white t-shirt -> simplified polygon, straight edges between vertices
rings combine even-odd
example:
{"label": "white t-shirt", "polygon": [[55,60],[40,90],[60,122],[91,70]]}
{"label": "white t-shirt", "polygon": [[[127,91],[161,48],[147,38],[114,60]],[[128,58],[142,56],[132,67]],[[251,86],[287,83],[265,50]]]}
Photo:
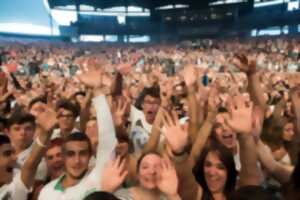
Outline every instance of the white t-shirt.
{"label": "white t-shirt", "polygon": [[[17,157],[17,165],[15,169],[14,167],[14,174],[16,174],[20,172],[21,168],[24,164],[26,160],[29,156],[32,150],[32,145],[20,153],[19,154]],[[46,163],[44,159],[43,158],[39,164],[35,177],[36,180],[46,180],[47,176],[47,167]]]}
{"label": "white t-shirt", "polygon": [[133,144],[134,152],[135,153],[139,154],[142,150],[145,144],[148,142],[150,135],[152,127],[152,125],[148,123],[145,119],[145,117],[142,111],[139,110],[133,106],[131,106],[130,116],[130,120],[132,124],[131,126],[131,130],[129,136]]}
{"label": "white t-shirt", "polygon": [[28,190],[24,184],[21,179],[21,175],[19,172],[18,174],[14,176],[13,181],[9,184],[3,185],[0,189],[0,199],[3,200],[26,200],[27,198],[27,196],[30,191],[31,190]]}
{"label": "white t-shirt", "polygon": [[62,186],[62,182],[65,175],[62,176],[52,181],[44,187],[41,191],[38,199],[41,200],[55,199],[56,200],[81,200],[91,193],[100,189],[101,178],[102,172],[104,165],[107,161],[111,159],[112,152],[113,152],[117,143],[117,140],[115,136],[115,131],[113,122],[108,103],[107,102],[105,96],[101,95],[93,99],[93,102],[96,109],[97,118],[98,132],[99,143],[97,149],[96,157],[95,166],[92,170],[87,172],[80,182],[74,186],[64,189]]}
{"label": "white t-shirt", "polygon": [[[56,138],[61,138],[61,131],[58,127],[57,129],[55,129],[54,128],[53,133],[51,137],[51,141],[52,140]],[[72,129],[71,134],[77,132],[79,132],[79,130],[75,128],[73,128],[73,131]]]}
{"label": "white t-shirt", "polygon": [[81,200],[83,199],[91,193],[95,192],[95,191],[99,190],[99,184],[101,183],[96,183],[92,180],[93,178],[92,177],[96,175],[95,168],[94,169],[94,170],[90,172],[91,173],[87,172],[86,176],[84,176],[80,182],[74,186],[64,189],[62,185],[62,182],[65,176],[65,175],[61,176],[47,184],[41,191],[38,198],[40,200],[47,200],[51,199],[60,200]]}

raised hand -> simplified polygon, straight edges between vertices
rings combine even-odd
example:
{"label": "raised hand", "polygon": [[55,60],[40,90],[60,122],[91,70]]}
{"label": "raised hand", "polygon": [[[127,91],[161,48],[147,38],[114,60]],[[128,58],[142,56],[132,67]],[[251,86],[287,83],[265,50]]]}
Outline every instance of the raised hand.
{"label": "raised hand", "polygon": [[172,93],[172,84],[171,82],[167,80],[167,81],[160,82],[159,87],[160,85],[160,94],[161,102],[161,106],[164,107],[164,108],[169,106],[169,101],[171,97]]}
{"label": "raised hand", "polygon": [[219,93],[216,87],[212,87],[209,94],[208,101],[208,112],[215,115],[213,116],[215,117],[218,111],[218,109],[220,105],[221,101],[219,95]]}
{"label": "raised hand", "polygon": [[43,130],[47,132],[51,132],[53,130],[57,123],[56,112],[48,106],[46,105],[42,105],[42,108],[43,112],[40,112],[39,115],[36,116],[36,122]]}
{"label": "raised hand", "polygon": [[105,167],[102,174],[101,186],[101,190],[104,191],[112,193],[123,183],[129,171],[125,170],[125,159],[121,160],[121,158],[119,155],[117,158],[108,162]]}
{"label": "raised hand", "polygon": [[238,133],[249,134],[252,132],[252,120],[253,106],[252,102],[247,102],[246,98],[240,94],[228,100],[228,107],[230,115],[229,119],[225,119],[225,121],[232,129]]}
{"label": "raised hand", "polygon": [[188,130],[187,126],[184,126],[180,125],[177,114],[173,110],[172,114],[170,114],[165,111],[164,110],[163,117],[163,122],[165,130],[164,133],[165,136],[167,141],[171,148],[174,153],[179,153],[183,152],[188,143]]}
{"label": "raised hand", "polygon": [[124,119],[126,111],[129,105],[129,103],[125,100],[120,98],[116,101],[117,102],[113,104],[113,110],[112,108],[113,112],[112,113],[115,125],[118,127],[124,124]]}
{"label": "raised hand", "polygon": [[250,57],[250,56],[248,57],[244,54],[236,54],[235,57],[235,59],[233,59],[233,64],[240,70],[245,73],[250,74],[256,72],[256,58],[254,56]]}
{"label": "raised hand", "polygon": [[186,67],[183,72],[183,76],[185,83],[187,87],[194,85],[197,80],[197,70],[193,67],[195,66],[190,65]]}
{"label": "raised hand", "polygon": [[101,87],[102,81],[102,70],[100,69],[96,70],[91,70],[82,74],[76,77],[79,79],[80,83],[81,82],[87,86],[90,87],[94,88],[98,88]]}
{"label": "raised hand", "polygon": [[177,174],[175,168],[172,164],[170,160],[166,155],[162,160],[161,168],[159,170],[158,168],[157,179],[157,185],[158,189],[168,197],[172,197],[177,196],[178,192],[178,179]]}

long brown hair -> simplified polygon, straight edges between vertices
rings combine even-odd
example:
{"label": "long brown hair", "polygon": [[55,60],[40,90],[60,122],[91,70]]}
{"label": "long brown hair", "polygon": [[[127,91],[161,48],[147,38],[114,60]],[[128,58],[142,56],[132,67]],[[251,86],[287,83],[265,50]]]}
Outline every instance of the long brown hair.
{"label": "long brown hair", "polygon": [[227,199],[229,198],[230,194],[234,191],[236,184],[237,175],[238,173],[235,167],[235,164],[232,152],[226,147],[224,145],[217,143],[219,142],[212,141],[202,152],[194,168],[193,169],[193,173],[196,180],[203,190],[202,200],[211,200],[214,198],[213,197],[206,182],[204,175],[204,166],[205,160],[209,152],[217,152],[219,158],[224,165],[226,169],[227,173],[227,178],[224,189],[224,193]]}

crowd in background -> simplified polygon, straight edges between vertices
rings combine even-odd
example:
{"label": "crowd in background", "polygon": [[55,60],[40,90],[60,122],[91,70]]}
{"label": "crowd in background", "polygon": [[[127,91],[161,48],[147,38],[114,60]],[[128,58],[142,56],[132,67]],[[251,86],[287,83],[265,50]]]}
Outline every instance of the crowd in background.
{"label": "crowd in background", "polygon": [[176,44],[77,44],[54,42],[50,43],[44,42],[25,44],[13,42],[3,42],[0,46],[0,199],[24,200],[29,199],[82,199],[161,200],[183,200],[278,199],[295,200],[300,198],[300,166],[297,162],[300,158],[300,66],[300,45],[299,38],[277,37],[265,37],[252,39],[201,40],[194,43],[187,41]]}

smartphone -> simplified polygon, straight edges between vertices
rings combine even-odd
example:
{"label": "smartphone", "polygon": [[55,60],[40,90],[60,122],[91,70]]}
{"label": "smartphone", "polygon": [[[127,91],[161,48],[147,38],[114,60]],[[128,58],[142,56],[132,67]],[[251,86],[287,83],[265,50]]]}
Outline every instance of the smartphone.
{"label": "smartphone", "polygon": [[203,75],[202,79],[202,83],[204,86],[208,86],[209,84],[209,78],[206,73],[205,75]]}

